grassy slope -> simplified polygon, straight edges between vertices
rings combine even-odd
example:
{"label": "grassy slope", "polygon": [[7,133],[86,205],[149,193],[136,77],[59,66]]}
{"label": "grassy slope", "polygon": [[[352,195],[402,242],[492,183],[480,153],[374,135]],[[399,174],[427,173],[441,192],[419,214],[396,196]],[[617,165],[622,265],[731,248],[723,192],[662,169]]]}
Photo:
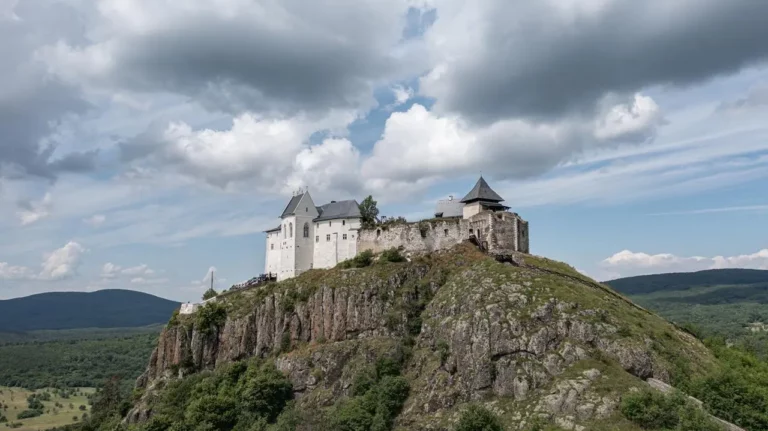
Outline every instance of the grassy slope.
{"label": "grassy slope", "polygon": [[[0,386],[0,403],[8,406],[8,410],[0,410],[6,416],[10,422],[19,422],[23,425],[16,431],[25,431],[42,430],[74,423],[73,416],[81,417],[84,412],[78,406],[86,405],[86,412],[90,411],[86,394],[94,393],[94,388],[79,388],[85,395],[73,396],[69,398],[61,398],[52,394],[51,401],[42,401],[47,411],[40,417],[17,420],[16,416],[28,408],[27,397],[34,392],[25,389]],[[65,406],[54,413],[56,401]],[[72,403],[72,408],[68,407]]]}

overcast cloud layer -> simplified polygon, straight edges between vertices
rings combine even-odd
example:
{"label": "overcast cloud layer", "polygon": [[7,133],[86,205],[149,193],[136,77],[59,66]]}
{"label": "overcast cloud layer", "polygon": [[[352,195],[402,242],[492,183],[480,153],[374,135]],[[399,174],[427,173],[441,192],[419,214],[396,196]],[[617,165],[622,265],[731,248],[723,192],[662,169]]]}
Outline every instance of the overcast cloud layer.
{"label": "overcast cloud layer", "polygon": [[[319,0],[252,1],[248,0],[0,0],[0,231],[20,246],[0,245],[0,278],[42,286],[78,277],[80,263],[94,255],[85,251],[131,244],[180,244],[194,238],[233,237],[256,233],[274,223],[268,210],[258,213],[232,203],[255,205],[281,199],[301,187],[310,187],[317,200],[373,194],[384,204],[399,205],[410,213],[428,216],[433,195],[444,193],[454,179],[484,173],[517,206],[608,204],[691,194],[765,179],[768,171],[768,134],[764,120],[768,111],[768,2],[757,0],[541,0]],[[91,287],[107,287],[119,281],[151,287],[179,282],[158,268],[149,273],[125,273],[147,263],[106,258],[93,264]],[[594,265],[621,274],[614,263]],[[209,264],[189,278],[199,278]]]}

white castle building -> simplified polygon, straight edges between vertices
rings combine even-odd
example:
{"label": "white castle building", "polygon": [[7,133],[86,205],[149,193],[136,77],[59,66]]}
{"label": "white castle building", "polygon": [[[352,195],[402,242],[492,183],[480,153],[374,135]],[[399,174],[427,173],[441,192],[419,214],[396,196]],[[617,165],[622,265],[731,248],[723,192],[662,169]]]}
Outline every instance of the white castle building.
{"label": "white castle building", "polygon": [[334,201],[317,207],[307,190],[291,197],[280,217],[280,225],[266,232],[265,273],[280,280],[292,278],[312,268],[332,268],[340,262],[356,256],[359,251],[370,250],[377,252],[394,247],[401,247],[407,251],[421,252],[450,247],[468,239],[473,239],[486,250],[502,249],[528,253],[528,223],[502,203],[504,199],[493,190],[481,176],[470,192],[461,200],[451,199],[438,201],[435,211],[435,219],[425,225],[420,222],[402,224],[396,227],[378,226],[361,230],[361,215],[358,202],[354,200]]}
{"label": "white castle building", "polygon": [[341,262],[357,255],[356,239],[361,223],[361,216],[358,202],[354,200],[334,201],[321,206],[316,206],[307,190],[292,197],[282,213],[280,225],[266,232],[265,273],[275,275],[278,281],[296,276],[307,270],[314,268],[330,268]]}

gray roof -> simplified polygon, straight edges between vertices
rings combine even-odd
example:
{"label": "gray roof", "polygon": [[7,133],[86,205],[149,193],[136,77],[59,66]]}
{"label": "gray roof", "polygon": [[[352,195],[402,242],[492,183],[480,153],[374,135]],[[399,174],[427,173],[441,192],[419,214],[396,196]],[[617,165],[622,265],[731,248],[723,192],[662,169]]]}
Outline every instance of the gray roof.
{"label": "gray roof", "polygon": [[333,202],[317,207],[317,209],[320,215],[313,220],[317,222],[320,221],[345,218],[361,218],[358,201],[354,200],[346,200],[344,201]]}
{"label": "gray roof", "polygon": [[437,200],[435,211],[435,217],[459,217],[463,216],[463,210],[464,204],[456,199]]}
{"label": "gray roof", "polygon": [[285,209],[280,217],[282,218],[294,214],[297,207],[301,199],[304,195],[304,193],[300,194],[292,197]]}
{"label": "gray roof", "polygon": [[467,203],[479,200],[483,201],[500,202],[504,200],[503,198],[499,196],[496,192],[492,190],[482,176],[481,176],[473,188],[460,202]]}
{"label": "gray roof", "polygon": [[274,228],[270,229],[269,229],[263,232],[268,233],[273,232],[281,230],[281,226],[280,225]]}

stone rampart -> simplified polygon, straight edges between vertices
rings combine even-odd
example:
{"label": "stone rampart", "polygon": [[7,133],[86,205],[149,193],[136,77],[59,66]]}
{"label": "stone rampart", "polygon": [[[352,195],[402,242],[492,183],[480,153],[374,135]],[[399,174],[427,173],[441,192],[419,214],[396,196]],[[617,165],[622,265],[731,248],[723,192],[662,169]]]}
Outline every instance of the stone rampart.
{"label": "stone rampart", "polygon": [[508,212],[494,212],[486,211],[465,219],[456,218],[446,219],[433,219],[410,223],[383,225],[367,229],[361,229],[358,236],[358,251],[371,250],[376,253],[393,248],[401,248],[408,252],[422,253],[448,249],[466,240],[474,238],[481,247],[488,251],[518,251],[528,253],[528,224],[516,214]]}

